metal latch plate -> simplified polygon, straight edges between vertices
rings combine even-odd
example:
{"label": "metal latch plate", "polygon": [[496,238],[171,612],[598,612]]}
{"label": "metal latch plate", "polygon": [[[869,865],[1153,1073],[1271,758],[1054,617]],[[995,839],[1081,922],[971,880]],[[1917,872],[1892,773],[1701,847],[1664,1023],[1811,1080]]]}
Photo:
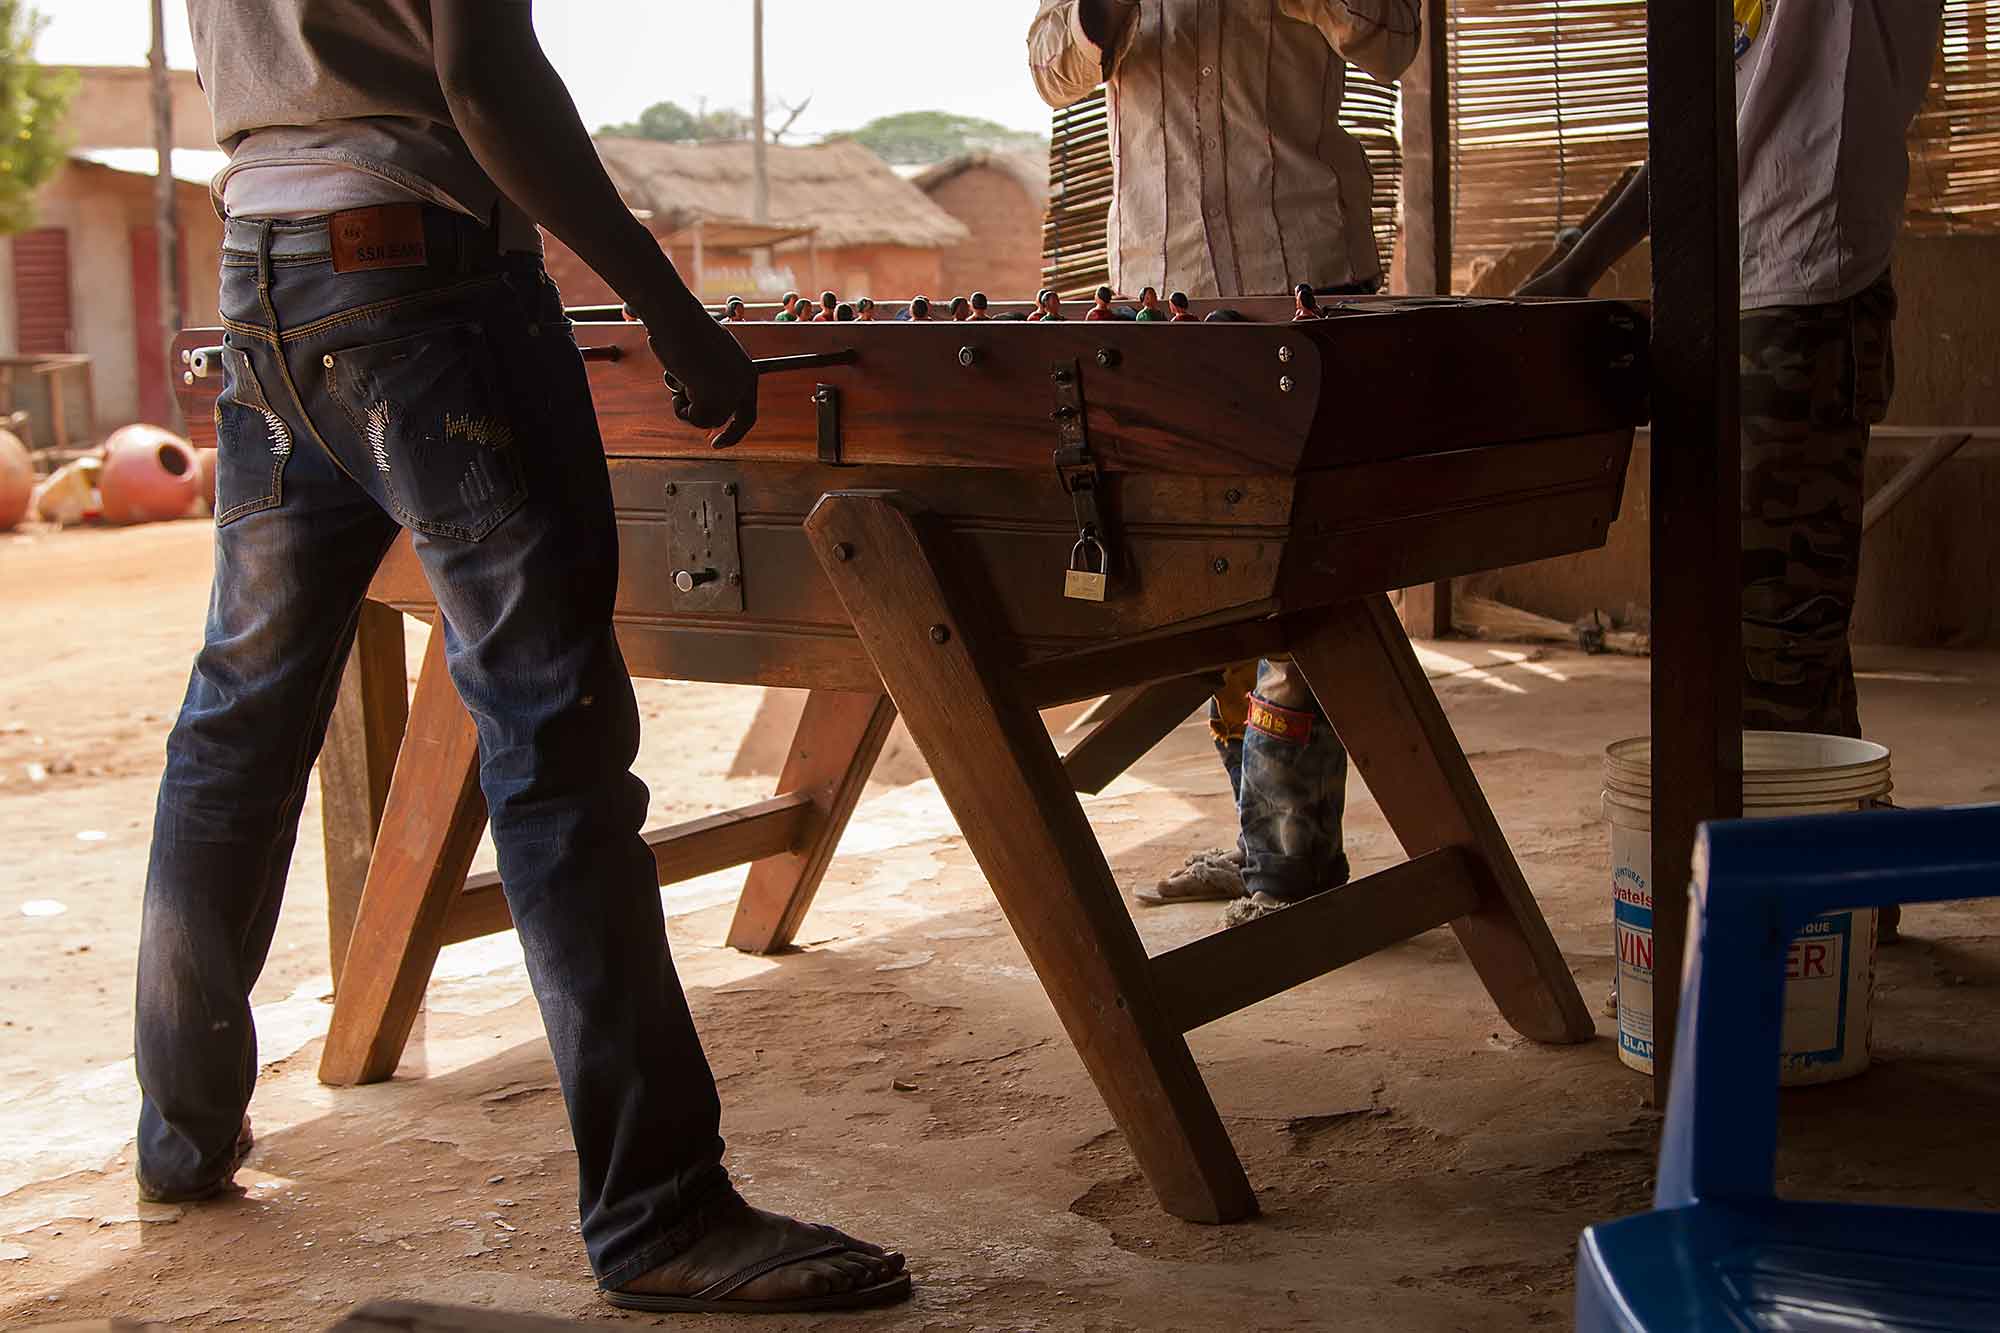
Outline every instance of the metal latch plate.
{"label": "metal latch plate", "polygon": [[733,482],[689,482],[668,483],[665,499],[665,525],[667,533],[667,566],[665,574],[676,610],[699,613],[739,613],[744,610],[743,583],[739,541],[737,484]]}

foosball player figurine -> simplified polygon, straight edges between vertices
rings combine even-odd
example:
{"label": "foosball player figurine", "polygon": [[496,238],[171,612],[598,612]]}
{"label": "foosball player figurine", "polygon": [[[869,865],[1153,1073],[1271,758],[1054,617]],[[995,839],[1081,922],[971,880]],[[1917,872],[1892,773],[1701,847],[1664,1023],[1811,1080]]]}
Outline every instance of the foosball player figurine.
{"label": "foosball player figurine", "polygon": [[908,319],[914,321],[929,321],[931,317],[931,304],[925,295],[917,295],[912,300],[906,313]]}
{"label": "foosball player figurine", "polygon": [[744,300],[739,296],[731,295],[726,304],[725,315],[727,322],[745,322],[747,318],[747,309]]}
{"label": "foosball player figurine", "polygon": [[1139,299],[1139,308],[1135,316],[1136,322],[1165,322],[1170,318],[1169,313],[1161,304],[1157,289],[1152,286],[1147,286],[1142,289]]}
{"label": "foosball player figurine", "polygon": [[970,303],[965,296],[957,296],[952,299],[949,309],[952,322],[962,322],[969,318],[971,311]]}
{"label": "foosball player figurine", "polygon": [[876,322],[876,305],[871,298],[863,297],[856,304],[856,317],[861,322]]}
{"label": "foosball player figurine", "polygon": [[1108,286],[1102,286],[1096,291],[1092,308],[1085,316],[1086,321],[1102,321],[1113,320],[1117,317],[1111,306],[1114,295],[1113,290]]}
{"label": "foosball player figurine", "polygon": [[1051,322],[1062,322],[1066,319],[1061,310],[1061,295],[1053,289],[1044,291],[1041,303],[1042,319]]}
{"label": "foosball player figurine", "polygon": [[775,316],[775,322],[799,322],[798,307],[801,299],[798,293],[789,290],[783,296],[779,313]]}
{"label": "foosball player figurine", "polygon": [[975,291],[969,298],[970,311],[966,317],[968,321],[983,321],[989,319],[988,311],[989,303],[988,298],[984,292]]}
{"label": "foosball player figurine", "polygon": [[820,299],[820,310],[813,318],[813,322],[833,322],[839,301],[837,294],[831,291],[824,291]]}
{"label": "foosball player figurine", "polygon": [[1046,318],[1046,307],[1051,294],[1047,288],[1038,291],[1035,300],[1033,311],[1026,316],[1027,322],[1039,322]]}
{"label": "foosball player figurine", "polygon": [[1189,299],[1184,292],[1174,292],[1169,298],[1169,305],[1172,311],[1169,322],[1195,322],[1195,318],[1191,312]]}
{"label": "foosball player figurine", "polygon": [[1312,288],[1309,284],[1301,283],[1295,289],[1295,309],[1294,322],[1300,322],[1321,319],[1323,314]]}
{"label": "foosball player figurine", "polygon": [[837,322],[850,322],[855,321],[857,317],[855,308],[851,304],[843,302],[836,305],[833,318]]}

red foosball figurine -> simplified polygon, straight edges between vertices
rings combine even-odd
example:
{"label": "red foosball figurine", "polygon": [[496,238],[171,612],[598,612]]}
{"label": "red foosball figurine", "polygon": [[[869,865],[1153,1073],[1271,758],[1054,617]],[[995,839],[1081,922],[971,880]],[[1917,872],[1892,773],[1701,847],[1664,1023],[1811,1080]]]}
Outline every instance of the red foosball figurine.
{"label": "red foosball figurine", "polygon": [[1169,298],[1169,305],[1172,311],[1169,322],[1195,322],[1195,317],[1191,314],[1189,299],[1184,292],[1175,292]]}
{"label": "red foosball figurine", "polygon": [[1046,288],[1038,291],[1035,301],[1035,309],[1026,316],[1027,322],[1038,322],[1046,319],[1046,306],[1051,293]]}
{"label": "red foosball figurine", "polygon": [[857,319],[862,322],[876,322],[876,305],[872,299],[864,296],[856,304]]}
{"label": "red foosball figurine", "polygon": [[1167,322],[1170,317],[1169,312],[1162,307],[1157,290],[1151,286],[1147,286],[1142,289],[1139,299],[1139,309],[1135,317],[1138,322]]}
{"label": "red foosball figurine", "polygon": [[983,321],[988,319],[989,300],[985,293],[976,291],[969,298],[970,312],[967,316],[968,321]]}
{"label": "red foosball figurine", "polygon": [[1300,322],[1320,319],[1324,316],[1311,286],[1302,282],[1295,288],[1295,307],[1294,322]]}
{"label": "red foosball figurine", "polygon": [[856,320],[857,316],[855,308],[850,304],[843,302],[837,305],[834,312],[834,321],[839,322],[851,322]]}
{"label": "red foosball figurine", "polygon": [[954,322],[962,322],[969,318],[971,311],[970,303],[965,296],[957,296],[952,299],[949,307],[950,317]]}
{"label": "red foosball figurine", "polygon": [[813,322],[833,322],[839,301],[837,294],[831,291],[824,291],[820,299],[820,309],[813,317]]}
{"label": "red foosball figurine", "polygon": [[1096,291],[1092,308],[1085,316],[1086,321],[1103,321],[1112,320],[1116,317],[1111,305],[1114,295],[1111,287],[1103,286]]}
{"label": "red foosball figurine", "polygon": [[906,315],[911,321],[929,321],[931,317],[931,304],[926,296],[918,295],[912,299]]}

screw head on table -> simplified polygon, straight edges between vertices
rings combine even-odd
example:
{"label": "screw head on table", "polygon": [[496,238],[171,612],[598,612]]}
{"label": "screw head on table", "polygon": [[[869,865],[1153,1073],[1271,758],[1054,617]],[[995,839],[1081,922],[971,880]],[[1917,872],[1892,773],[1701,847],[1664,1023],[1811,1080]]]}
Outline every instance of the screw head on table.
{"label": "screw head on table", "polygon": [[678,490],[677,484],[670,482],[665,485],[665,494],[670,497],[675,496]]}
{"label": "screw head on table", "polygon": [[941,624],[934,624],[929,631],[929,638],[934,644],[941,645],[946,644],[951,639],[951,633],[947,625]]}
{"label": "screw head on table", "polygon": [[1293,358],[1293,353],[1291,348],[1286,345],[1281,345],[1278,350],[1278,358],[1281,363],[1289,363]]}
{"label": "screw head on table", "polygon": [[1226,503],[1233,505],[1239,503],[1243,498],[1243,493],[1240,489],[1231,487],[1226,491],[1224,497]]}
{"label": "screw head on table", "polygon": [[1229,568],[1229,561],[1223,557],[1219,557],[1214,560],[1212,567],[1214,572],[1219,575],[1226,574]]}
{"label": "screw head on table", "polygon": [[1293,391],[1295,384],[1293,378],[1287,375],[1280,378],[1279,385],[1281,392],[1289,393]]}
{"label": "screw head on table", "polygon": [[979,358],[978,350],[970,346],[965,346],[958,349],[957,360],[961,366],[968,367],[975,365]]}
{"label": "screw head on table", "polygon": [[850,561],[854,554],[854,549],[851,544],[845,542],[835,543],[830,552],[835,561],[843,563]]}

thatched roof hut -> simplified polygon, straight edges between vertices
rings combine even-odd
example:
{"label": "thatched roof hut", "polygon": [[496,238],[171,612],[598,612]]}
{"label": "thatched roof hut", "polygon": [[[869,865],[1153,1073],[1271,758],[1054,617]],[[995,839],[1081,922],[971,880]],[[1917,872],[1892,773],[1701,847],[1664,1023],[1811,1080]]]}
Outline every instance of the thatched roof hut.
{"label": "thatched roof hut", "polygon": [[1050,172],[1047,154],[1000,151],[973,151],[930,165],[910,178],[912,183],[929,195],[968,171],[989,167],[1010,176],[1037,202],[1045,202],[1049,193]]}
{"label": "thatched roof hut", "polygon": [[[941,250],[968,240],[967,229],[865,147],[849,140],[810,147],[769,146],[770,221],[780,225],[815,228],[814,242],[823,250],[878,246]],[[752,145],[747,142],[685,144],[607,137],[595,140],[600,156],[628,205],[651,213],[654,231],[676,232],[698,220],[742,220],[752,214]]]}

